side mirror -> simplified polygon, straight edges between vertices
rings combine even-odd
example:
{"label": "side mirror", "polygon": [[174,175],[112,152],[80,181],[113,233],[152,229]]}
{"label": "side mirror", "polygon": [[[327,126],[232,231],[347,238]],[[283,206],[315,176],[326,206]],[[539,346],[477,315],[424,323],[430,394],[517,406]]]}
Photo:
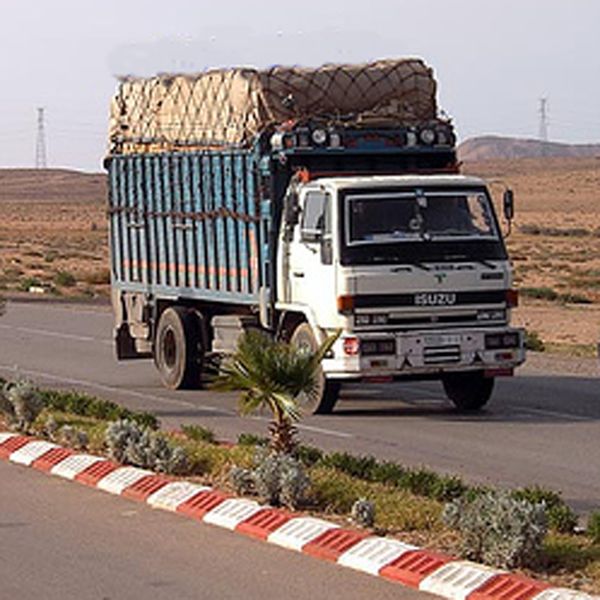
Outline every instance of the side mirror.
{"label": "side mirror", "polygon": [[505,218],[509,223],[514,217],[514,192],[510,189],[506,189],[503,195],[503,209]]}

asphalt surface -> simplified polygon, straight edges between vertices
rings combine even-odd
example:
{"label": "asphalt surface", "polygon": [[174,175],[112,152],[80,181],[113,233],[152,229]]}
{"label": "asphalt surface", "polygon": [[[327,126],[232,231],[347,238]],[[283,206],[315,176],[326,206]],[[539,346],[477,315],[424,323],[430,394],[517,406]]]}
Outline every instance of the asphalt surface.
{"label": "asphalt surface", "polygon": [[333,597],[348,600],[369,598],[415,600],[433,597],[384,580],[344,568],[176,515],[161,511],[29,469],[0,461],[0,598],[24,600],[138,600],[142,598],[177,600],[219,599],[278,600],[329,600]]}
{"label": "asphalt surface", "polygon": [[[411,465],[425,465],[435,469],[460,475],[472,482],[508,486],[537,484],[561,491],[574,508],[582,512],[600,507],[600,380],[594,360],[569,374],[560,361],[554,364],[535,359],[513,378],[498,380],[493,399],[482,413],[475,415],[459,415],[445,398],[440,384],[435,382],[385,385],[353,385],[344,390],[333,415],[305,417],[300,425],[301,440],[329,450],[335,449],[373,455]],[[236,412],[236,395],[210,391],[174,392],[162,388],[151,361],[115,362],[112,347],[112,318],[108,308],[55,305],[44,303],[11,303],[0,321],[0,375],[7,377],[23,376],[45,385],[83,389],[134,408],[155,412],[166,427],[179,427],[181,423],[196,423],[210,427],[223,439],[235,440],[240,432],[265,433],[267,416],[241,419]]]}

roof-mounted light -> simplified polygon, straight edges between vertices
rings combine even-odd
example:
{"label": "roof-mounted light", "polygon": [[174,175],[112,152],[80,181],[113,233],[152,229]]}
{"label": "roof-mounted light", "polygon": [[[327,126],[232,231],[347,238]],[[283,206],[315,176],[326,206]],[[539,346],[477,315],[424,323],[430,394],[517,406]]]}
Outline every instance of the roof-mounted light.
{"label": "roof-mounted light", "polygon": [[326,143],[327,139],[327,133],[325,130],[321,129],[315,129],[312,133],[312,139],[315,144],[319,145],[323,145]]}

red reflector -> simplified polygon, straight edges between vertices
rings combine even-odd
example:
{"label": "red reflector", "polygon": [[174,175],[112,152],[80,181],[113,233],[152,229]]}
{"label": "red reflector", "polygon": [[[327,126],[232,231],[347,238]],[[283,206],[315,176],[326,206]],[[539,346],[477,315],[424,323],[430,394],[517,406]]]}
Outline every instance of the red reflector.
{"label": "red reflector", "polygon": [[506,291],[506,300],[508,308],[514,308],[518,306],[519,302],[519,294],[518,290],[514,289],[510,289]]}
{"label": "red reflector", "polygon": [[486,378],[501,376],[514,376],[514,368],[491,368],[489,369],[485,369],[484,374]]}
{"label": "red reflector", "polygon": [[349,337],[344,339],[343,344],[344,353],[347,355],[353,356],[358,354],[360,349],[360,342],[358,338],[354,337]]}

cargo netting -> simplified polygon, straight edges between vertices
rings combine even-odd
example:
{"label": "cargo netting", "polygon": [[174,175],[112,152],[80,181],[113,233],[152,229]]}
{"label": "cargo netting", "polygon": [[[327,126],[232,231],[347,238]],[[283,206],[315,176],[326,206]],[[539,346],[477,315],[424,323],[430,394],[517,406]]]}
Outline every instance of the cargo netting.
{"label": "cargo netting", "polygon": [[329,125],[382,127],[422,123],[436,118],[436,84],[431,69],[420,59],[408,58],[355,65],[328,64],[317,68],[286,67],[278,66],[265,70],[242,68],[212,70],[199,74],[158,75],[152,78],[123,78],[111,106],[109,144],[110,154],[123,154],[223,148],[243,148],[251,146],[258,134],[288,122],[321,122]]}

